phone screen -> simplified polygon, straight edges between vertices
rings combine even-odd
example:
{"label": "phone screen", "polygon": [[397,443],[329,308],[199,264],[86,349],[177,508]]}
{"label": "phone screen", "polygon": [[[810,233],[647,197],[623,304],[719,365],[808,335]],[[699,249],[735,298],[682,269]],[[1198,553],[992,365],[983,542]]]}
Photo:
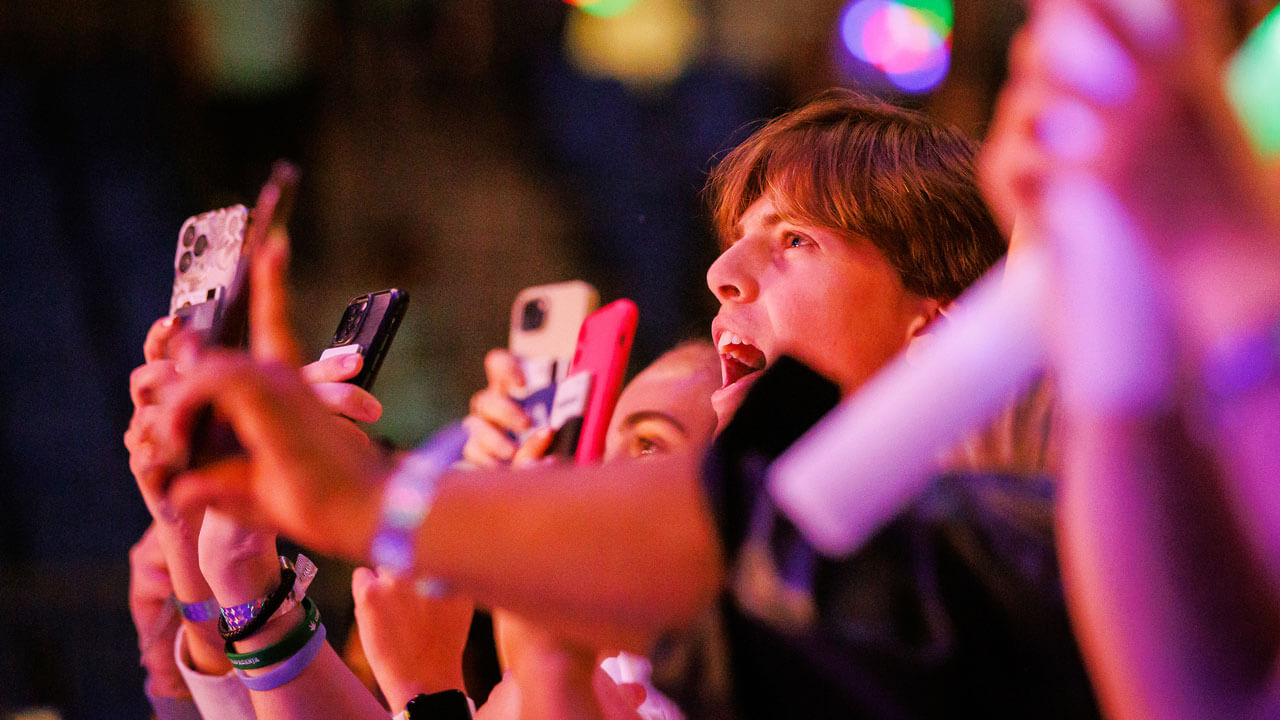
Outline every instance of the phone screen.
{"label": "phone screen", "polygon": [[1280,157],[1280,7],[1276,7],[1250,35],[1231,60],[1226,73],[1226,89],[1229,100],[1257,151],[1264,156],[1273,159]]}

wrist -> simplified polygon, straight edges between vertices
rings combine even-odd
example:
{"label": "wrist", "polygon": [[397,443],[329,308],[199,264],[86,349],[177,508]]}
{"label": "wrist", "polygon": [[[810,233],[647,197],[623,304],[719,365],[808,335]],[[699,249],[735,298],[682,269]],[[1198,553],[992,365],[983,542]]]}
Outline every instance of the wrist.
{"label": "wrist", "polygon": [[[256,651],[279,642],[282,638],[298,626],[304,620],[306,610],[300,603],[284,613],[272,617],[261,630],[246,638],[235,642],[234,647],[238,653],[247,653]],[[247,671],[253,673],[261,672],[261,668]]]}
{"label": "wrist", "polygon": [[226,658],[224,650],[224,644],[217,630],[217,626],[216,621],[198,622],[184,621],[185,653],[189,661],[189,666],[203,674],[210,675],[222,675],[229,671],[231,667]]}
{"label": "wrist", "polygon": [[[206,573],[211,591],[222,607],[230,607],[246,603],[270,593],[280,584],[280,560],[273,543],[270,547],[246,555],[229,555],[219,558]],[[211,564],[206,562],[202,567]]]}
{"label": "wrist", "polygon": [[144,691],[153,698],[187,699],[192,696],[180,673],[174,665],[171,652],[163,666],[158,663],[153,667],[144,660],[143,666],[147,674],[144,684]]}
{"label": "wrist", "polygon": [[452,690],[466,691],[461,668],[461,656],[451,662],[451,669],[432,672],[428,663],[415,667],[416,677],[402,680],[391,680],[383,685],[388,705],[393,709],[403,707],[411,699],[420,694],[431,694]]}

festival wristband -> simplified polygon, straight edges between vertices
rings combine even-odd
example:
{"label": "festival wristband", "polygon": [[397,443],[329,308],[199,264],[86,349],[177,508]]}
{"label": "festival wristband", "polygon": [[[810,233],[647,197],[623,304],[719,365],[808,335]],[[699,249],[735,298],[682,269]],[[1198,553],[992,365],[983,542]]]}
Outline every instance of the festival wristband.
{"label": "festival wristband", "polygon": [[263,692],[275,689],[291,681],[304,671],[320,652],[325,643],[326,633],[324,625],[321,623],[305,645],[294,655],[262,675],[251,676],[238,668],[234,669],[243,683],[251,691]]}
{"label": "festival wristband", "polygon": [[296,562],[291,562],[283,556],[279,558],[281,565],[281,584],[271,594],[245,604],[222,609],[222,619],[219,623],[219,631],[223,638],[233,642],[246,638],[259,630],[273,617],[283,615],[291,610],[305,597],[305,593],[317,571],[316,565],[304,555],[299,554]]}
{"label": "festival wristband", "polygon": [[396,575],[402,575],[413,566],[414,536],[430,510],[435,498],[439,478],[459,456],[467,438],[466,430],[458,425],[439,432],[420,448],[406,455],[388,481],[383,497],[380,526],[374,536],[371,548],[371,558],[375,566],[386,568]]}
{"label": "festival wristband", "polygon": [[219,632],[224,640],[235,641],[245,639],[260,629],[282,604],[291,591],[296,574],[287,564],[282,564],[280,584],[268,595],[250,602],[230,607],[223,607],[218,626]]}
{"label": "festival wristband", "polygon": [[291,657],[302,649],[317,630],[320,620],[318,609],[310,598],[304,598],[302,602],[306,614],[301,623],[275,643],[251,652],[236,652],[232,641],[226,641],[226,655],[232,666],[241,669],[266,667]]}
{"label": "festival wristband", "polygon": [[175,598],[175,601],[184,619],[191,622],[206,622],[220,617],[220,608],[215,597],[211,597],[199,602],[187,603]]}

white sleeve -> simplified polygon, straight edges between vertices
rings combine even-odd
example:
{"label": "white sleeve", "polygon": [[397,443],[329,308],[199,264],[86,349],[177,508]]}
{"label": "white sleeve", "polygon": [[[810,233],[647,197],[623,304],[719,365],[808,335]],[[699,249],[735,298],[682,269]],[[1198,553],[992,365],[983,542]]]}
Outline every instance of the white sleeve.
{"label": "white sleeve", "polygon": [[175,661],[191,695],[204,720],[256,720],[248,690],[233,670],[223,675],[208,675],[200,673],[191,667],[185,641],[185,627],[179,627],[175,640]]}
{"label": "white sleeve", "polygon": [[684,720],[684,716],[675,702],[656,689],[650,681],[651,665],[645,657],[623,652],[601,662],[601,667],[617,684],[630,683],[638,683],[644,687],[646,694],[645,701],[637,710],[644,720]]}

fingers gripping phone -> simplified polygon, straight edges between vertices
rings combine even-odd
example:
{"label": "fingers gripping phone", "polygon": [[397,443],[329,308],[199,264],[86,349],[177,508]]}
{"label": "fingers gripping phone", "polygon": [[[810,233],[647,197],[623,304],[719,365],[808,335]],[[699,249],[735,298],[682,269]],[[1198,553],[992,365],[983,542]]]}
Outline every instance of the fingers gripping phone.
{"label": "fingers gripping phone", "polygon": [[407,308],[409,297],[407,292],[393,288],[353,298],[345,309],[329,347],[322,352],[321,359],[346,354],[360,354],[364,359],[361,370],[356,376],[346,381],[367,390],[371,390],[373,383]]}
{"label": "fingers gripping phone", "polygon": [[526,393],[532,393],[564,379],[574,353],[580,328],[584,320],[598,305],[599,297],[595,288],[583,281],[568,281],[560,283],[529,287],[520,292],[512,305],[508,349],[520,359],[525,378]]}
{"label": "fingers gripping phone", "polygon": [[[201,330],[204,344],[231,348],[243,346],[247,337],[249,293],[249,270],[253,254],[264,245],[270,232],[283,232],[292,209],[300,174],[296,166],[282,159],[274,164],[270,176],[259,193],[255,207],[246,220],[238,259],[226,285],[205,287],[206,296],[212,289],[211,309],[201,311],[209,316],[210,324],[206,331],[200,323],[206,318],[203,314],[188,321]],[[193,422],[188,468],[197,468],[239,452],[240,448],[229,425],[213,420],[211,408],[206,407],[196,415]],[[180,236],[176,269],[181,269],[183,253],[182,244],[187,226],[185,222],[183,232]],[[199,239],[198,233],[193,240],[191,266],[195,265],[195,244]],[[210,272],[206,277],[213,278],[216,273]]]}

